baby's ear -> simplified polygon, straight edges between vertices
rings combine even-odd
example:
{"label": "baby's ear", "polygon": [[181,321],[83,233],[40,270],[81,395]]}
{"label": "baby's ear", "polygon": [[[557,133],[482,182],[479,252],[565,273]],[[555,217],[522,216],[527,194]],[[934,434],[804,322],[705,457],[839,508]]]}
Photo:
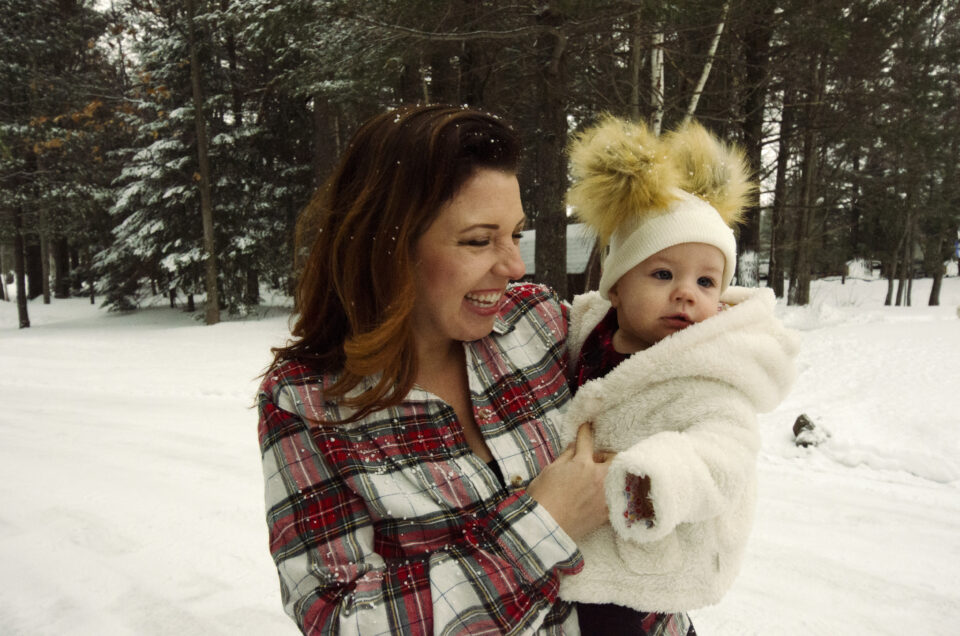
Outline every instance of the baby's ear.
{"label": "baby's ear", "polygon": [[608,298],[613,308],[618,308],[619,304],[619,295],[617,291],[617,283],[614,283],[609,289],[607,293]]}

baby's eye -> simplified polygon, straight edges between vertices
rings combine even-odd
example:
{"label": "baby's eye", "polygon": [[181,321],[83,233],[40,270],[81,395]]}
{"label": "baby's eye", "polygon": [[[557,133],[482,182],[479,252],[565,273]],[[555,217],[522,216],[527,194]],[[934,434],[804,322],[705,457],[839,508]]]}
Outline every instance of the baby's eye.
{"label": "baby's eye", "polygon": [[704,276],[697,279],[698,285],[707,288],[713,288],[716,284],[712,278]]}
{"label": "baby's eye", "polygon": [[657,270],[653,273],[653,277],[659,280],[664,280],[664,281],[672,279],[672,273],[668,270]]}

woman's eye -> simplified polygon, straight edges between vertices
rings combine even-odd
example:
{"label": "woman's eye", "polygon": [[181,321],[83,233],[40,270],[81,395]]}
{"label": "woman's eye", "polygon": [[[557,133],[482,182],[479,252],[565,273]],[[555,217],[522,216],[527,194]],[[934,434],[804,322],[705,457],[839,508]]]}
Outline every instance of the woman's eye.
{"label": "woman's eye", "polygon": [[667,270],[658,270],[653,273],[653,277],[659,280],[671,280],[672,276],[671,272]]}
{"label": "woman's eye", "polygon": [[715,281],[708,277],[699,277],[698,280],[698,284],[703,287],[710,288],[715,287]]}
{"label": "woman's eye", "polygon": [[512,238],[515,244],[518,244],[522,237],[522,233],[520,232],[516,232],[512,234]]}
{"label": "woman's eye", "polygon": [[465,240],[460,242],[459,244],[474,247],[481,247],[489,245],[490,243],[489,239],[471,239],[469,240]]}

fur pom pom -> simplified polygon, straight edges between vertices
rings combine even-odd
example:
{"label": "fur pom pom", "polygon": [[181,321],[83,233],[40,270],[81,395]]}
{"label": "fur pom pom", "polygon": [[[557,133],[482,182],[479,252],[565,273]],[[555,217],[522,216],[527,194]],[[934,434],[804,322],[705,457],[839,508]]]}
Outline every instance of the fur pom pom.
{"label": "fur pom pom", "polygon": [[575,208],[575,215],[596,232],[602,245],[606,245],[614,231],[633,217],[639,218],[652,211],[664,209],[676,196],[672,191],[680,185],[680,174],[668,155],[668,150],[660,140],[642,124],[635,124],[607,115],[598,125],[582,133],[574,140],[569,149],[574,183],[567,193],[567,204]]}
{"label": "fur pom pom", "polygon": [[667,147],[666,151],[679,170],[681,181],[679,187],[706,200],[718,211],[729,227],[742,221],[745,210],[757,186],[750,179],[750,170],[743,152],[738,148],[721,142],[701,125],[692,121],[665,135],[663,142]]}

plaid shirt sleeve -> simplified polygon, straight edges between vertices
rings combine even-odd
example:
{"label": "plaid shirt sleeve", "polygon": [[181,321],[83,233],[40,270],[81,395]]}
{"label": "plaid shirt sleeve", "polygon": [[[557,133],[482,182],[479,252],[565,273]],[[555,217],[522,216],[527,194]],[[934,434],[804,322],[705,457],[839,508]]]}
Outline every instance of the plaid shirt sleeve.
{"label": "plaid shirt sleeve", "polygon": [[343,415],[336,405],[322,400],[322,388],[330,379],[291,361],[267,374],[258,397],[270,548],[279,572],[284,607],[305,634],[347,634],[576,633],[576,618],[569,605],[557,599],[559,574],[579,572],[583,565],[579,550],[545,510],[525,493],[524,487],[558,452],[556,421],[569,396],[565,375],[565,322],[558,305],[540,286],[522,285],[511,289],[491,336],[467,345],[471,397],[478,425],[508,484],[502,488],[495,474],[469,449],[451,407],[430,394],[415,388],[402,404],[349,425],[336,425]]}

